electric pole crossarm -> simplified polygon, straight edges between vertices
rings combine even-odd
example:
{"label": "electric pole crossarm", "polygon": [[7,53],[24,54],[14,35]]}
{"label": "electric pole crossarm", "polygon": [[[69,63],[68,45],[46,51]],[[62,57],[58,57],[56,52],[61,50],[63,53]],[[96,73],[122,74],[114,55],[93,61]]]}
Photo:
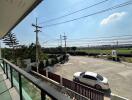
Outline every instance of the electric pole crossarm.
{"label": "electric pole crossarm", "polygon": [[31,25],[37,28],[44,28],[39,26],[38,26],[34,24]]}

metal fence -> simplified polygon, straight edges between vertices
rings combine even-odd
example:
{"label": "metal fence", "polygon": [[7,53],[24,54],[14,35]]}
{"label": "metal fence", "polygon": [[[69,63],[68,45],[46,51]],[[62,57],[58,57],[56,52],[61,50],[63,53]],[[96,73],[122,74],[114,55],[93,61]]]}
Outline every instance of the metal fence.
{"label": "metal fence", "polygon": [[89,98],[91,99],[89,100],[103,100],[104,96],[105,95],[101,92],[92,88],[88,87],[83,85],[70,80],[63,78],[62,79],[63,86],[64,86],[74,91],[75,91],[80,94]]}
{"label": "metal fence", "polygon": [[[58,91],[52,87],[48,84],[34,77],[28,73],[21,69],[17,66],[11,63],[5,59],[0,59],[0,66],[3,70],[7,77],[11,82],[11,88],[14,87],[16,87],[18,91],[20,96],[20,100],[46,100],[47,95],[51,100],[72,100],[66,96],[62,93]],[[32,95],[30,94],[35,93]]]}
{"label": "metal fence", "polygon": [[[91,100],[104,100],[104,93],[100,91],[93,88],[89,87],[85,85],[83,85],[79,83],[69,80],[65,78],[63,78],[59,75],[55,74],[51,72],[47,72],[46,70],[41,70],[39,73],[55,81],[59,83],[63,86],[73,91],[72,93],[70,92],[68,92],[68,95],[74,97],[76,97],[74,98],[78,100],[82,100],[84,99],[80,99],[78,95],[76,93],[78,93],[79,94],[84,96],[90,99]],[[35,69],[34,71],[36,71]],[[76,92],[75,94],[74,92],[75,92]]]}
{"label": "metal fence", "polygon": [[49,78],[59,83],[60,83],[60,76],[50,72],[48,72],[48,78]]}

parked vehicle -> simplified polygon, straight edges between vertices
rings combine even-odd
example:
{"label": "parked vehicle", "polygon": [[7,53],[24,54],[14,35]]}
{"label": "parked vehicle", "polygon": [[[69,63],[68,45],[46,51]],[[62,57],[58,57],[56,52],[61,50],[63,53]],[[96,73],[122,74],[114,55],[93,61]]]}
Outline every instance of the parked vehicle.
{"label": "parked vehicle", "polygon": [[84,83],[84,84],[92,86],[96,88],[97,89],[101,89],[105,90],[109,89],[108,79],[96,73],[92,72],[76,72],[75,74],[74,72],[73,81]]}

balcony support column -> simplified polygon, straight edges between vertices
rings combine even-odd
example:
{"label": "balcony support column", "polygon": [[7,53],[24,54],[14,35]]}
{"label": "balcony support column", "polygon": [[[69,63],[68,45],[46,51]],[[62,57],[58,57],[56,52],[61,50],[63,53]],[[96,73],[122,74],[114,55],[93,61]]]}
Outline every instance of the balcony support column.
{"label": "balcony support column", "polygon": [[12,69],[10,65],[10,72],[11,84],[11,89],[13,86],[13,78]]}
{"label": "balcony support column", "polygon": [[20,100],[23,100],[22,95],[22,84],[21,75],[22,74],[18,73],[19,77],[19,88]]}
{"label": "balcony support column", "polygon": [[46,95],[44,91],[42,89],[41,91],[41,100],[46,100]]}
{"label": "balcony support column", "polygon": [[3,70],[5,74],[5,63],[3,59]]}
{"label": "balcony support column", "polygon": [[5,64],[6,70],[6,75],[8,80],[8,67],[6,62]]}

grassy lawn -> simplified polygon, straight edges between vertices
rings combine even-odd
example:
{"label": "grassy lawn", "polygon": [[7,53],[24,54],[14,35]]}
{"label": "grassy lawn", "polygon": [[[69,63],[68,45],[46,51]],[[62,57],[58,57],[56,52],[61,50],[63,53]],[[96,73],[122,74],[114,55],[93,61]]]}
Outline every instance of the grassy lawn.
{"label": "grassy lawn", "polygon": [[[76,50],[79,51],[90,53],[98,53],[111,54],[112,50],[113,49],[103,49],[105,50],[99,49],[89,49],[85,50]],[[119,48],[114,50],[117,50],[117,53],[124,54],[132,54],[132,48],[128,49],[129,48]]]}
{"label": "grassy lawn", "polygon": [[[111,55],[112,49],[89,49],[85,50],[78,50],[76,51],[83,52],[91,53],[95,53],[102,54],[100,53],[104,54],[108,54]],[[130,55],[128,54],[132,55],[132,48],[127,49],[129,48],[118,48],[114,50],[117,50],[118,55],[119,54],[127,54]],[[127,57],[123,56],[125,57],[122,56],[118,58],[122,61],[123,61],[127,62],[132,63],[132,57]],[[109,57],[107,56],[106,57],[102,57],[106,59]],[[100,58],[102,58],[101,56]]]}

